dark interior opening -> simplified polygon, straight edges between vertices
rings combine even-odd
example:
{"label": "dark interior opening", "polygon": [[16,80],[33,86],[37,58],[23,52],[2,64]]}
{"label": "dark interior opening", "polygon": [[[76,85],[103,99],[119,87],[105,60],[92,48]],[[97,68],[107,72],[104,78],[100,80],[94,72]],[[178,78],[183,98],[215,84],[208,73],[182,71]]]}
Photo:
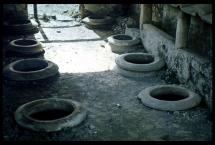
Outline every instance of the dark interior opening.
{"label": "dark interior opening", "polygon": [[15,41],[15,44],[18,45],[22,45],[26,46],[31,45],[35,45],[37,42],[34,40],[28,40],[22,39],[24,40],[19,40]]}
{"label": "dark interior opening", "polygon": [[39,60],[23,60],[25,61],[18,62],[18,63],[14,65],[14,70],[23,72],[36,71],[46,68],[48,65],[49,64],[45,61]]}
{"label": "dark interior opening", "polygon": [[104,16],[89,16],[90,19],[104,19]]}
{"label": "dark interior opening", "polygon": [[115,39],[122,40],[132,40],[132,37],[128,35],[117,35],[112,37]]}
{"label": "dark interior opening", "polygon": [[[150,95],[154,98],[161,100],[170,101],[176,101],[184,99],[188,97],[188,93],[183,91],[184,90],[176,90],[172,88],[167,88],[169,89],[163,88],[159,88],[161,89],[156,89],[151,92]],[[162,91],[167,90],[164,92]]]}
{"label": "dark interior opening", "polygon": [[153,62],[154,61],[154,57],[150,56],[147,56],[139,54],[132,54],[125,56],[125,58],[124,59],[129,62],[131,63],[138,64],[148,64]]}
{"label": "dark interior opening", "polygon": [[50,109],[48,110],[41,111],[39,112],[35,112],[31,114],[30,115],[31,118],[38,120],[52,120],[59,119],[65,117],[69,115],[73,112],[73,110],[71,111],[72,110],[57,109]]}

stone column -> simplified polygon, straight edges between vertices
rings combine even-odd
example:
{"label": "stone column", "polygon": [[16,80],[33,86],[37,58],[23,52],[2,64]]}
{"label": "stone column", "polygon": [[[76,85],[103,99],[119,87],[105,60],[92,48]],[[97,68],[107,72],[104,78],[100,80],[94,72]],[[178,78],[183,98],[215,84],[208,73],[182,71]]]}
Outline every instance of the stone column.
{"label": "stone column", "polygon": [[141,4],[141,8],[140,11],[141,9],[140,16],[140,30],[144,29],[143,28],[143,24],[151,23],[152,19],[152,4]]}
{"label": "stone column", "polygon": [[176,31],[175,46],[176,49],[185,48],[187,47],[188,39],[188,35],[190,23],[190,17],[189,15],[184,13],[185,12],[180,11],[177,18],[177,26]]}

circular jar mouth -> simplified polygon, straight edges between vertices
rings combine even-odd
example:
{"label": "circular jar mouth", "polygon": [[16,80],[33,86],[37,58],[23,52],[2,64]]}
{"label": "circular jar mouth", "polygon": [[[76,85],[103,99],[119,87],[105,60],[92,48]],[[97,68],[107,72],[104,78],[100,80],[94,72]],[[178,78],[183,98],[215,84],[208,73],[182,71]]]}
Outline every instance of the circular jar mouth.
{"label": "circular jar mouth", "polygon": [[128,35],[124,35],[120,34],[122,35],[117,35],[113,36],[114,39],[123,40],[132,40],[132,37]]}
{"label": "circular jar mouth", "polygon": [[22,105],[15,111],[15,119],[18,124],[23,127],[34,131],[51,132],[59,131],[63,129],[64,128],[71,128],[78,125],[86,119],[87,111],[82,107],[80,103],[77,102],[70,99],[50,98],[46,99],[41,99],[32,101]]}
{"label": "circular jar mouth", "polygon": [[47,62],[43,60],[33,59],[31,60],[23,60],[16,63],[13,68],[15,71],[26,72],[38,71],[43,69],[47,67],[48,67],[48,62]]}
{"label": "circular jar mouth", "polygon": [[11,20],[7,23],[11,25],[17,25],[26,24],[30,23],[30,20]]}
{"label": "circular jar mouth", "polygon": [[150,93],[151,97],[152,97],[159,100],[168,101],[177,101],[182,100],[188,98],[189,94],[184,90],[179,88],[167,87],[163,87],[161,88],[157,88],[153,89]]}
{"label": "circular jar mouth", "polygon": [[129,54],[131,55],[126,55],[124,58],[126,61],[131,63],[138,64],[149,64],[153,62],[154,61],[154,57],[150,55],[146,55],[136,54]]}
{"label": "circular jar mouth", "polygon": [[25,110],[26,114],[27,117],[32,120],[41,121],[52,121],[64,118],[70,115],[74,112],[75,108],[75,107],[70,104],[66,103],[68,102],[61,101],[55,102],[57,101],[50,101],[52,100],[48,101],[34,105],[34,104],[27,109]]}
{"label": "circular jar mouth", "polygon": [[20,39],[22,40],[17,40],[13,42],[17,45],[21,45],[26,46],[33,45],[37,44],[37,41],[33,40],[25,39]]}

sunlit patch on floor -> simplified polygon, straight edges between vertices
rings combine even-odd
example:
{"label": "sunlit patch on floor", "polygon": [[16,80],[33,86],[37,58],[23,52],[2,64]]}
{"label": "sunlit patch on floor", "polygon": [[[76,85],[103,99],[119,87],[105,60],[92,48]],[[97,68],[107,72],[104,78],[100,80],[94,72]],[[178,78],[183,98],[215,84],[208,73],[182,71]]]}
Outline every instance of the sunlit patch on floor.
{"label": "sunlit patch on floor", "polygon": [[112,70],[115,64],[114,59],[117,55],[109,52],[112,51],[106,48],[100,46],[102,45],[106,45],[104,41],[99,41],[91,42],[93,41],[90,42],[83,42],[63,43],[45,43],[45,49],[46,53],[45,54],[45,58],[54,62],[59,66],[59,72],[62,73],[78,73],[93,72],[97,72],[109,70]]}

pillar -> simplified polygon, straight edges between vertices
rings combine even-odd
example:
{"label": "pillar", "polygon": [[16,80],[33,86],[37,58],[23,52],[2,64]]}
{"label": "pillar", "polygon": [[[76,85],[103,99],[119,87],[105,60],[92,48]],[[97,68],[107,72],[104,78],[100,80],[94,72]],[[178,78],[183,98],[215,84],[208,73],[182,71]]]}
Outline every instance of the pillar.
{"label": "pillar", "polygon": [[187,47],[188,39],[188,35],[190,23],[190,17],[189,15],[184,13],[185,12],[180,11],[177,18],[177,26],[176,31],[175,46],[176,49],[186,48]]}
{"label": "pillar", "polygon": [[152,21],[152,4],[141,4],[141,8],[140,11],[141,9],[140,16],[140,30],[144,29],[143,28],[143,24],[151,23]]}
{"label": "pillar", "polygon": [[85,10],[84,4],[80,4],[79,6],[80,16],[81,14],[81,18],[82,20],[85,16],[84,8]]}

